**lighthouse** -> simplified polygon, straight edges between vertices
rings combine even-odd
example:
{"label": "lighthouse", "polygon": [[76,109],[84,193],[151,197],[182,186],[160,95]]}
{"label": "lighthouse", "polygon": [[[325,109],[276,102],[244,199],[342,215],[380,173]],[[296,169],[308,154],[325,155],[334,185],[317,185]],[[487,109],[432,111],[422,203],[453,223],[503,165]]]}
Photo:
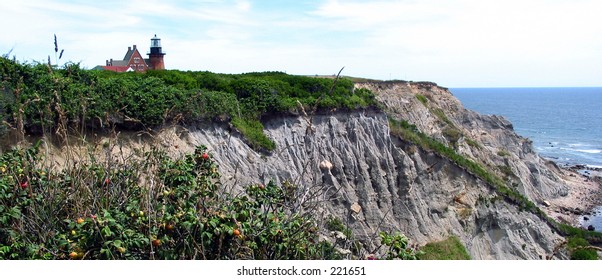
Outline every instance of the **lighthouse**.
{"label": "lighthouse", "polygon": [[157,37],[156,33],[155,35],[152,39],[151,37],[151,42],[150,53],[148,53],[149,57],[149,65],[148,65],[150,69],[158,70],[162,70],[165,69],[164,60],[163,56],[164,58],[165,53],[162,52],[161,41],[161,39]]}

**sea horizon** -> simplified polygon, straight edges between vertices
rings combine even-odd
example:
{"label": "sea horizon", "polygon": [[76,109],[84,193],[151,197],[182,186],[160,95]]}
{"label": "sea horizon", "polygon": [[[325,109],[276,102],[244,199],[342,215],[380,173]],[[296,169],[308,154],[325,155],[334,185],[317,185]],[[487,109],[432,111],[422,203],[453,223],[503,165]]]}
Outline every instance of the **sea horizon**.
{"label": "sea horizon", "polygon": [[533,141],[534,148],[539,155],[562,165],[585,165],[591,168],[602,168],[602,121],[599,117],[600,108],[602,108],[602,87],[474,87],[470,88],[448,88],[452,93],[463,105],[467,109],[488,115],[499,115],[504,117],[512,123],[516,133]]}

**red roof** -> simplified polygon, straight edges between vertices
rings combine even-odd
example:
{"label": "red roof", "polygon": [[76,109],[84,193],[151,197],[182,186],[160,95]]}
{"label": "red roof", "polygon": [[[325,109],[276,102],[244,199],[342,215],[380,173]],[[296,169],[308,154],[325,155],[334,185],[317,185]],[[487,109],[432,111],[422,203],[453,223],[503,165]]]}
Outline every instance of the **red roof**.
{"label": "red roof", "polygon": [[117,72],[126,72],[131,69],[129,66],[100,66],[105,70]]}

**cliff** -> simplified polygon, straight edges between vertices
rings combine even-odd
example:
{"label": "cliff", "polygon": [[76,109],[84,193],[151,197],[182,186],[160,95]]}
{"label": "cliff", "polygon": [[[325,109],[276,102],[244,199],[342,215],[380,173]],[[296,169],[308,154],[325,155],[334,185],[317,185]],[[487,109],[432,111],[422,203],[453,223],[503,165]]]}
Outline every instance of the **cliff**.
{"label": "cliff", "polygon": [[[225,125],[205,124],[185,128],[175,127],[166,128],[155,138],[174,155],[192,151],[195,145],[206,145],[215,156],[225,186],[233,192],[240,186],[273,180],[284,185],[299,186],[294,190],[300,199],[299,208],[317,206],[325,221],[331,217],[337,217],[352,230],[355,239],[369,252],[377,249],[377,236],[380,231],[401,231],[418,246],[457,235],[474,259],[526,259],[567,258],[566,252],[560,249],[565,239],[555,231],[547,220],[501,197],[494,186],[447,157],[419,146],[391,133],[388,117],[402,119],[414,125],[422,132],[452,147],[461,155],[485,166],[517,191],[540,206],[543,200],[566,196],[570,189],[561,177],[564,172],[535,154],[530,141],[517,135],[508,121],[498,116],[486,116],[464,109],[448,90],[429,83],[399,83],[363,83],[355,86],[371,89],[382,104],[381,110],[368,110],[360,112],[329,112],[307,117],[303,115],[273,117],[263,121],[266,133],[278,146],[271,154],[258,153],[249,147],[238,133]],[[323,237],[334,240],[327,231]],[[130,139],[124,145],[134,145]]]}
{"label": "cliff", "polygon": [[[261,153],[251,148],[236,128],[223,123],[207,122],[185,127],[169,125],[150,137],[126,131],[120,132],[116,145],[105,145],[110,139],[89,137],[99,155],[118,154],[125,159],[153,146],[161,146],[173,157],[191,152],[199,145],[206,145],[218,165],[222,183],[227,191],[236,194],[246,185],[275,181],[297,197],[296,211],[317,210],[321,218],[322,238],[338,244],[339,251],[363,259],[366,253],[379,251],[379,232],[400,232],[409,237],[413,246],[420,246],[454,236],[459,238],[473,259],[567,259],[566,240],[548,219],[538,211],[543,208],[549,216],[568,222],[574,217],[556,212],[560,208],[566,209],[572,205],[560,205],[559,201],[571,196],[575,182],[568,182],[569,174],[535,154],[531,142],[515,133],[510,122],[499,116],[486,116],[464,109],[448,90],[429,83],[385,82],[356,83],[355,87],[371,89],[380,104],[380,108],[357,111],[324,111],[308,116],[303,113],[273,116],[262,120],[265,134],[276,143],[276,149],[269,153]],[[486,171],[487,178],[453,158],[394,131],[394,120],[405,121],[422,135],[443,144],[458,157]],[[329,231],[327,224],[333,220],[340,221],[353,232],[353,237],[342,237],[340,233]],[[501,191],[498,181],[517,197],[536,203],[532,206],[519,203]],[[61,165],[62,149],[49,148],[56,164]],[[82,154],[89,153],[90,147],[83,145]],[[358,246],[363,250],[348,250]]]}

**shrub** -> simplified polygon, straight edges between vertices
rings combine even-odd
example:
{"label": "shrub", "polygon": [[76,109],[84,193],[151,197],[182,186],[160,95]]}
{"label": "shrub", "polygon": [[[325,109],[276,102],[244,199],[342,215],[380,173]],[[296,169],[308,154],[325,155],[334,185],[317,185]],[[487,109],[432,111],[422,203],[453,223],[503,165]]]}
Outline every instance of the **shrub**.
{"label": "shrub", "polygon": [[465,138],[465,142],[471,147],[481,150],[482,148],[482,146],[477,142],[476,141],[469,138]]}
{"label": "shrub", "polygon": [[263,132],[264,127],[258,120],[238,118],[233,118],[232,123],[240,132],[247,140],[249,145],[254,149],[259,150],[263,149],[269,152],[275,149],[276,145],[273,141],[266,136]]}
{"label": "shrub", "polygon": [[400,233],[390,234],[385,232],[381,232],[380,235],[382,245],[386,246],[387,250],[385,258],[389,260],[395,259],[406,260],[417,260],[420,253],[422,252],[417,251],[413,248],[409,246],[409,239],[404,235]]}
{"label": "shrub", "polygon": [[216,166],[203,146],[180,159],[169,159],[162,152],[152,151],[139,160],[131,160],[125,164],[83,161],[61,170],[49,170],[42,167],[37,147],[25,150],[15,149],[1,156],[0,167],[0,259],[309,259],[338,258],[330,243],[319,241],[317,223],[312,213],[292,212],[290,206],[291,202],[283,188],[273,183],[252,185],[245,188],[243,194],[233,195],[223,192]]}
{"label": "shrub", "polygon": [[[0,132],[7,127],[3,121],[24,133],[39,134],[57,131],[57,127],[67,130],[90,128],[96,130],[116,125],[123,129],[152,129],[167,123],[183,123],[216,118],[224,121],[242,117],[248,124],[242,126],[240,120],[235,126],[243,127],[256,125],[263,117],[278,113],[296,112],[298,100],[306,108],[318,107],[324,109],[342,108],[355,109],[365,108],[376,105],[376,99],[368,89],[355,89],[350,79],[339,79],[336,84],[330,79],[288,75],[280,72],[269,72],[232,75],[173,70],[151,71],[144,73],[115,73],[108,71],[93,71],[81,69],[78,64],[68,64],[62,69],[49,68],[46,64],[22,64],[4,57],[0,57]],[[263,130],[252,129],[253,133],[242,134],[256,138],[247,140],[251,143],[263,143],[253,146],[266,148],[271,145],[256,133]]]}

